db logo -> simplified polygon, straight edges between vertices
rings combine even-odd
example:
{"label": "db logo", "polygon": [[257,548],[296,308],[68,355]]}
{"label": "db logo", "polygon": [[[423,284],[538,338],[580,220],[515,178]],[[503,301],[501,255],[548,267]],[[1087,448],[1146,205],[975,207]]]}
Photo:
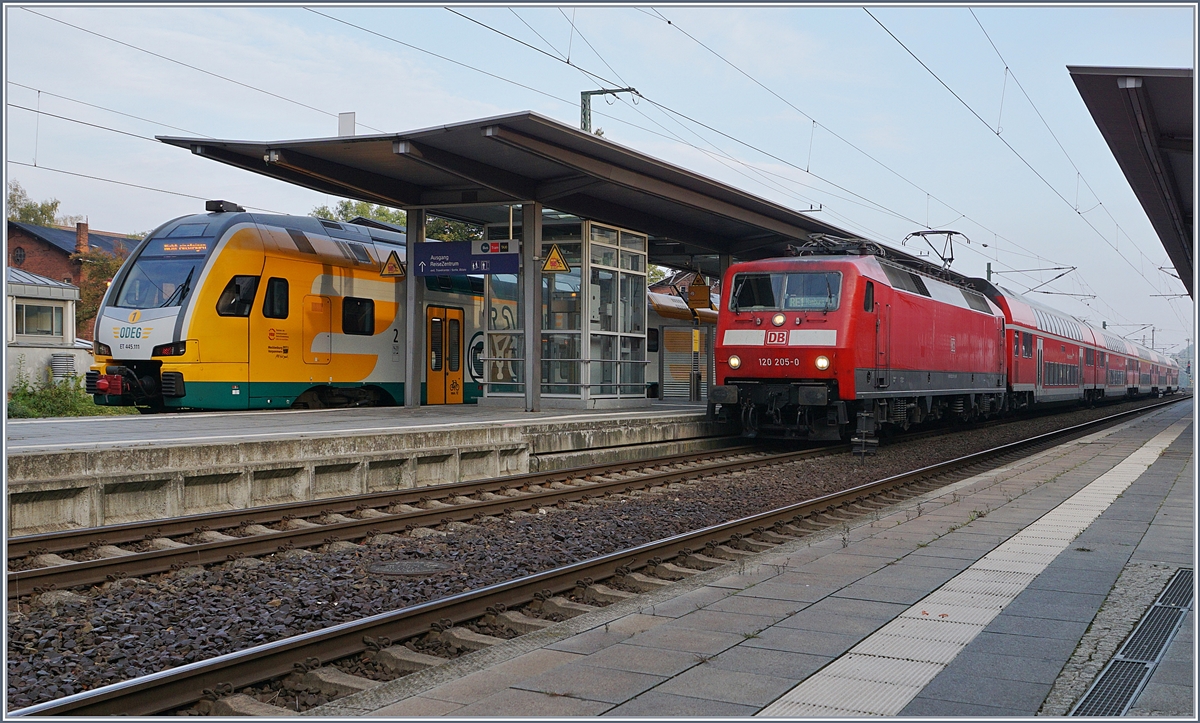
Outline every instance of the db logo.
{"label": "db logo", "polygon": [[788,332],[780,330],[766,331],[766,345],[787,345],[788,341]]}
{"label": "db logo", "polygon": [[276,334],[275,330],[272,328],[268,331],[267,335],[269,340],[273,340],[276,338]]}

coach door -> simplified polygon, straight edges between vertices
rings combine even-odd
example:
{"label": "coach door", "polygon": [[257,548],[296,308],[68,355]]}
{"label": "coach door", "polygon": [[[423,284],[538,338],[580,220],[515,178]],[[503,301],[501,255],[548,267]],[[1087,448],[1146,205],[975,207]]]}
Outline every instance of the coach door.
{"label": "coach door", "polygon": [[305,295],[303,302],[303,338],[304,360],[305,364],[329,365],[331,350],[331,302],[329,297],[317,295]]}
{"label": "coach door", "polygon": [[891,333],[890,304],[877,305],[875,349],[875,386],[882,389],[890,385],[890,351]]}
{"label": "coach door", "polygon": [[426,345],[427,350],[426,387],[426,404],[463,404],[463,337],[464,313],[463,309],[429,306],[426,313],[427,328]]}
{"label": "coach door", "polygon": [[1039,390],[1043,387],[1043,338],[1037,338],[1036,355],[1036,385]]}

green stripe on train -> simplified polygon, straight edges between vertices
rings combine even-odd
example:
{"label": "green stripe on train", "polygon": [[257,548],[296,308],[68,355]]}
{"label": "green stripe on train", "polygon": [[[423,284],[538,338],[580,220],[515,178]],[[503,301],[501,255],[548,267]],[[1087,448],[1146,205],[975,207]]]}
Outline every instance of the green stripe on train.
{"label": "green stripe on train", "polygon": [[[189,382],[185,380],[186,397],[168,398],[163,401],[167,408],[187,408],[233,410],[277,408],[289,408],[301,394],[315,386],[310,383],[296,382],[265,382],[243,383],[219,382]],[[374,387],[381,389],[390,396],[395,404],[404,405],[404,383],[337,383],[322,385],[337,388],[351,388]],[[464,385],[464,402],[474,404],[482,395],[481,384],[471,382]],[[425,385],[422,384],[422,403],[426,402]],[[104,397],[95,396],[97,404],[105,404]]]}

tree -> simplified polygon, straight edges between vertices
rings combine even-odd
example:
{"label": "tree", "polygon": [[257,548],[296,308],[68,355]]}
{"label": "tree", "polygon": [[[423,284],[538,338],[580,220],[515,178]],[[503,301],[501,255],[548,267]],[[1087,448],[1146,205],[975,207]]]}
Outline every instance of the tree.
{"label": "tree", "polygon": [[332,211],[327,205],[318,206],[310,212],[311,216],[337,221],[349,221],[359,216],[403,227],[406,223],[407,216],[404,211],[362,201],[340,200]]}
{"label": "tree", "polygon": [[[357,217],[364,217],[402,227],[407,225],[407,217],[404,211],[360,201],[343,200],[338,202],[333,210],[324,205],[315,208],[310,212],[311,216],[331,220],[348,222]],[[426,225],[426,237],[443,241],[477,240],[483,238],[483,228],[472,224],[428,215]]]}
{"label": "tree", "polygon": [[73,226],[77,223],[85,221],[85,215],[56,215],[60,203],[59,199],[52,199],[41,202],[34,202],[29,198],[27,193],[17,181],[9,181],[7,199],[9,220],[41,226]]}
{"label": "tree", "polygon": [[80,282],[80,299],[76,306],[76,336],[86,339],[90,337],[98,309],[111,281],[128,255],[128,249],[118,242],[114,247],[114,253],[110,253],[94,248],[83,254],[71,254],[70,259],[81,263]]}
{"label": "tree", "polygon": [[51,226],[55,224],[55,216],[61,201],[55,199],[39,202],[32,201],[23,187],[17,181],[13,180],[8,183],[7,192],[7,220],[32,224],[39,226]]}

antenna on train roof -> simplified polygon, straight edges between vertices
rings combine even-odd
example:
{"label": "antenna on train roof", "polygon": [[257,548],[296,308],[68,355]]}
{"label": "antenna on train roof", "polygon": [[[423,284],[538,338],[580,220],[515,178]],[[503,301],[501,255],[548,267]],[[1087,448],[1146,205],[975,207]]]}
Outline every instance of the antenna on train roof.
{"label": "antenna on train roof", "polygon": [[[907,240],[914,237],[921,237],[926,242],[943,263],[943,270],[948,271],[954,261],[953,246],[953,236],[961,236],[966,243],[970,243],[970,239],[960,232],[949,230],[931,230],[912,232],[902,241],[902,245],[906,245]],[[941,251],[931,242],[928,236],[944,235],[945,239]]]}

